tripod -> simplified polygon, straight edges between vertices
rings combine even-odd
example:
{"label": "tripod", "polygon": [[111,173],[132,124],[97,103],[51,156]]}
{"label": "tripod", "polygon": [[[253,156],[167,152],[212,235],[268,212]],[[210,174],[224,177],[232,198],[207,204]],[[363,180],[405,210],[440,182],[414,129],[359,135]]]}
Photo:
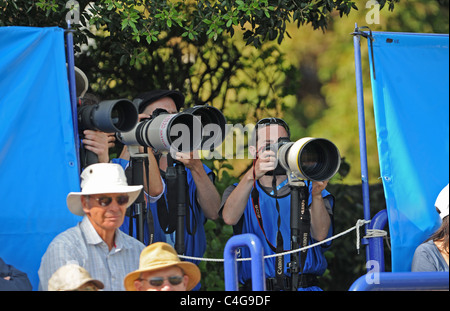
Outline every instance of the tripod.
{"label": "tripod", "polygon": [[[136,218],[136,238],[144,244],[144,216],[146,207],[145,202],[144,193],[142,190],[134,203],[130,207],[130,216],[129,235],[133,236],[133,219]],[[138,146],[128,146],[129,151],[131,156],[131,166],[132,172],[131,185],[144,185],[143,167],[147,153],[139,153]]]}
{"label": "tripod", "polygon": [[[290,171],[287,172],[288,180],[288,184],[291,189],[290,225],[291,229],[291,250],[292,250],[307,246],[309,237],[310,227],[310,214],[307,206],[309,194],[308,192],[308,188],[304,180],[299,179]],[[291,261],[288,263],[289,271],[291,274],[291,290],[296,291],[299,284],[299,273],[303,272],[307,254],[307,250],[305,250],[300,253],[296,252],[291,254],[290,257]],[[300,277],[300,286],[302,281],[302,277]]]}
{"label": "tripod", "polygon": [[168,165],[166,172],[166,179],[168,192],[169,210],[172,206],[176,208],[176,215],[177,221],[176,226],[175,245],[175,249],[179,255],[184,254],[185,248],[185,221],[188,199],[186,192],[188,188],[187,177],[187,173],[184,164],[173,159],[169,153],[167,157]]}

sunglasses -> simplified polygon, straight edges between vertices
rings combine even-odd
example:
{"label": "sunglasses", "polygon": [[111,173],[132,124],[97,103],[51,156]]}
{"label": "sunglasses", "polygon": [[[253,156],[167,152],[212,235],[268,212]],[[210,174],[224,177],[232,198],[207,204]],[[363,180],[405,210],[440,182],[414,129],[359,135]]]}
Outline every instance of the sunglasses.
{"label": "sunglasses", "polygon": [[104,196],[93,198],[94,199],[98,202],[100,206],[105,207],[109,206],[112,202],[114,198],[119,206],[120,204],[121,206],[127,204],[129,201],[129,196],[127,195],[121,195],[116,197],[115,198],[107,196]]}
{"label": "sunglasses", "polygon": [[138,279],[141,281],[145,281],[149,282],[149,284],[155,287],[159,287],[163,285],[165,280],[167,279],[172,286],[173,284],[173,286],[181,284],[183,280],[183,276],[170,276],[166,278],[162,277],[156,277],[149,279]]}

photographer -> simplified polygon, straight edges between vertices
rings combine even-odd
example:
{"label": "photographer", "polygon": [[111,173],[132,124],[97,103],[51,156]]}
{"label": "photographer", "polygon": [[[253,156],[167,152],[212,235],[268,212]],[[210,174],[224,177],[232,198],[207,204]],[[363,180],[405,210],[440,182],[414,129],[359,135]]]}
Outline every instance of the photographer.
{"label": "photographer", "polygon": [[[264,254],[267,255],[290,250],[290,215],[291,193],[286,174],[282,175],[273,173],[272,176],[266,173],[276,170],[276,163],[275,152],[266,147],[277,142],[280,137],[290,137],[289,127],[283,120],[276,118],[267,118],[259,121],[255,126],[256,146],[250,145],[249,150],[255,158],[252,168],[247,172],[239,183],[231,186],[225,190],[222,201],[223,203],[222,216],[226,224],[233,225],[234,234],[253,233],[259,237],[264,246]],[[323,240],[332,235],[332,215],[334,199],[325,189],[328,181],[316,182],[305,181],[310,191],[307,203],[310,211],[310,236],[308,244]],[[317,277],[323,274],[328,264],[323,254],[327,246],[319,246],[308,250],[303,272],[299,278],[299,283],[292,287],[300,290],[321,290],[317,285]],[[265,259],[266,286],[267,290],[291,290],[291,279],[287,264],[290,260],[288,255]],[[237,263],[239,268],[239,281],[245,290],[251,290],[251,265],[249,261],[241,261]],[[241,248],[241,258],[250,257],[249,251],[245,248]],[[255,198],[255,192],[257,201],[259,201],[260,217],[256,217]]]}
{"label": "photographer", "polygon": [[[109,156],[109,149],[115,147],[115,133],[107,133],[100,131],[96,130],[84,129],[82,135],[82,144],[83,148],[80,148],[80,154],[82,162],[83,167],[87,166],[87,154],[86,150],[94,153],[98,158],[98,163],[107,163],[110,161]],[[79,100],[81,104],[80,106],[89,105],[97,105],[100,101],[96,95],[90,93],[86,93]]]}
{"label": "photographer", "polygon": [[[81,157],[83,167],[87,166],[87,151],[93,152],[98,158],[99,163],[109,163],[109,148],[114,147],[115,137],[115,133],[107,133],[100,131],[89,129],[84,129],[81,134],[82,138],[82,148],[80,148],[80,159]],[[87,92],[89,85],[87,77],[83,71],[77,67],[74,67],[75,74],[76,94],[78,101],[79,107],[90,105],[96,105],[100,102],[99,98],[95,95]]]}
{"label": "photographer", "polygon": [[[207,219],[217,220],[220,206],[220,197],[214,185],[214,173],[194,154],[197,150],[190,153],[177,152],[174,160],[178,161],[184,165],[186,169],[189,196],[187,198],[188,204],[184,237],[185,255],[197,257],[202,257],[206,249],[206,240],[205,231],[203,226]],[[163,196],[155,203],[147,202],[147,209],[150,213],[152,221],[146,216],[144,225],[145,239],[144,244],[148,245],[153,242],[165,242],[174,246],[176,231],[170,230],[172,219],[169,214],[168,203],[168,192],[165,186]],[[135,100],[139,101],[138,110],[140,114],[151,116],[156,109],[162,109],[171,114],[177,113],[184,106],[184,97],[179,91],[163,90],[157,90],[140,94]],[[164,179],[168,165],[168,156],[148,147],[148,154],[156,156],[157,162],[150,163],[150,170],[158,171]],[[130,158],[126,145],[119,158],[112,160],[125,166]],[[128,219],[124,223],[121,229],[128,233]],[[150,242],[148,231],[152,231],[154,239]],[[150,184],[149,193],[154,192],[154,187]],[[169,189],[169,195],[174,196]],[[199,285],[194,289],[199,289]]]}

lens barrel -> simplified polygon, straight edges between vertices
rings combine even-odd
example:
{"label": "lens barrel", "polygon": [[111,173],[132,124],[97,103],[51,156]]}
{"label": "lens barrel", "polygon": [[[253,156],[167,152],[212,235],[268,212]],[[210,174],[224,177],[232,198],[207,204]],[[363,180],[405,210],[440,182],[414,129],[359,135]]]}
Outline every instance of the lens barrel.
{"label": "lens barrel", "polygon": [[98,104],[81,106],[78,110],[79,129],[82,131],[86,129],[103,131],[104,132],[111,132],[128,131],[134,128],[138,120],[138,113],[136,108],[132,102],[126,99],[120,99],[118,100],[111,100],[103,101]]}
{"label": "lens barrel", "polygon": [[207,106],[195,106],[176,114],[161,113],[153,116],[149,119],[139,122],[134,129],[128,132],[123,132],[117,133],[118,140],[127,145],[138,145],[150,147],[160,151],[167,151],[172,150],[182,152],[188,152],[201,149],[205,150],[217,147],[223,140],[225,136],[225,118],[221,112],[214,107],[206,105]]}
{"label": "lens barrel", "polygon": [[278,151],[278,158],[283,168],[294,173],[298,178],[313,181],[322,181],[331,179],[337,172],[340,166],[340,154],[338,148],[330,141],[326,139],[306,137],[294,142],[288,143],[281,146]]}
{"label": "lens barrel", "polygon": [[213,106],[207,105],[202,106],[198,105],[187,109],[182,112],[193,114],[200,119],[202,126],[202,135],[201,150],[213,150],[220,145],[223,141],[225,137],[225,130],[226,120],[222,112]]}

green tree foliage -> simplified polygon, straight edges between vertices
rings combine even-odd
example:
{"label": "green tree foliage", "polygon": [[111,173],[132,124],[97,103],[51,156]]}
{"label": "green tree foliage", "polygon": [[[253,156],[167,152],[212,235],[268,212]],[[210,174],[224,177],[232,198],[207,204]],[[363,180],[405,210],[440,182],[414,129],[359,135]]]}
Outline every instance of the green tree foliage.
{"label": "green tree foliage", "polygon": [[[280,51],[285,54],[285,58],[295,69],[298,75],[295,81],[295,105],[285,111],[284,115],[293,129],[295,139],[303,136],[326,137],[336,143],[342,155],[351,166],[350,171],[344,180],[334,179],[333,182],[343,182],[347,184],[359,184],[361,179],[360,166],[357,106],[354,59],[353,38],[350,34],[353,30],[356,22],[359,26],[368,26],[374,31],[408,32],[417,33],[449,33],[448,2],[417,0],[398,3],[394,12],[383,10],[379,11],[379,23],[369,24],[373,7],[365,8],[366,0],[355,1],[359,9],[342,18],[332,18],[325,32],[316,31],[311,27],[305,27],[298,31],[293,25],[289,29],[293,40],[286,40],[280,47]],[[378,155],[373,111],[372,92],[370,82],[367,40],[362,38],[361,42],[364,91],[369,179],[370,183],[379,183]]]}
{"label": "green tree foliage", "polygon": [[[289,23],[294,23],[298,26],[307,24],[311,24],[315,29],[327,27],[329,15],[336,11],[341,17],[348,14],[353,10],[358,10],[355,1],[345,0],[328,0],[324,1],[308,0],[251,0],[247,1],[239,0],[227,0],[219,1],[203,0],[195,1],[191,0],[183,1],[170,0],[146,1],[139,0],[133,1],[118,1],[112,0],[96,1],[70,1],[40,0],[38,1],[1,1],[0,6],[8,18],[3,20],[1,25],[7,25],[16,24],[24,19],[23,12],[32,16],[39,15],[47,20],[51,18],[53,24],[62,25],[66,22],[66,12],[78,2],[82,16],[82,25],[86,26],[91,25],[97,30],[105,31],[118,42],[122,42],[126,51],[126,42],[131,41],[141,42],[145,40],[149,45],[167,37],[180,36],[187,40],[204,42],[205,38],[216,40],[226,32],[232,37],[237,29],[243,30],[245,43],[260,47],[265,40],[277,40],[280,44],[288,34],[285,29]],[[387,2],[391,11],[398,0],[379,0],[383,7]],[[139,51],[133,51],[132,63],[139,59]],[[89,36],[89,27],[85,33]]]}

